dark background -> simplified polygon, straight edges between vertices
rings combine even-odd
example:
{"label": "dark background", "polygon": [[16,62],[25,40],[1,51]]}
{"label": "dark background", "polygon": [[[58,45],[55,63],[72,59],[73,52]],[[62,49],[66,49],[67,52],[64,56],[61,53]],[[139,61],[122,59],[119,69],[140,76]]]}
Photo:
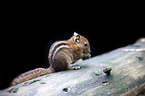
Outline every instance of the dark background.
{"label": "dark background", "polygon": [[68,6],[50,7],[47,6],[45,7],[42,6],[41,9],[39,6],[30,8],[27,9],[27,6],[23,6],[23,8],[15,7],[14,6],[7,9],[4,12],[2,20],[3,21],[1,27],[2,27],[0,35],[0,62],[1,66],[0,75],[0,89],[4,89],[4,88],[8,87],[13,78],[14,78],[18,75],[27,71],[33,69],[40,67],[44,68],[49,67],[48,58],[47,60],[49,48],[52,43],[58,40],[66,40],[70,38],[73,34],[73,32],[77,32],[82,35],[86,37],[90,41],[92,57],[101,54],[108,52],[117,48],[132,44],[141,37],[145,37],[144,32],[145,32],[144,27],[144,19],[143,13],[135,9],[129,8],[122,9],[123,7],[118,8],[109,6],[105,8],[103,7],[97,7],[97,5],[93,3],[78,4],[72,3],[74,4],[68,4]]}

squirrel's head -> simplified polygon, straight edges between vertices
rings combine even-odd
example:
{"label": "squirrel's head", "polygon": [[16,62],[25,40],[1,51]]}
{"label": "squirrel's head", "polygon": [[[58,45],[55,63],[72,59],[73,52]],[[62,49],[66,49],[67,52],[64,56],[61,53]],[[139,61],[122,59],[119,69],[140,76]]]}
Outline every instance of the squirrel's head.
{"label": "squirrel's head", "polygon": [[83,56],[84,54],[83,59],[87,59],[91,57],[90,52],[90,46],[89,42],[85,37],[78,34],[79,33],[74,32],[74,34],[72,38],[70,39],[73,40],[74,43],[78,45],[79,49],[83,51]]}

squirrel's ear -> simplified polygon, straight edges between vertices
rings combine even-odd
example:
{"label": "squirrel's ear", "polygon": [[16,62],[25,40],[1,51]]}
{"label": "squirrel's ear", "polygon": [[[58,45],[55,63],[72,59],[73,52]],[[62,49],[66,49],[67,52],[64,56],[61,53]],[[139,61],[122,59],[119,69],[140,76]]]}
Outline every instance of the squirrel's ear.
{"label": "squirrel's ear", "polygon": [[74,32],[74,37],[75,35],[74,40],[75,42],[80,43],[80,35],[78,33]]}
{"label": "squirrel's ear", "polygon": [[78,33],[74,32],[74,36],[80,35]]}

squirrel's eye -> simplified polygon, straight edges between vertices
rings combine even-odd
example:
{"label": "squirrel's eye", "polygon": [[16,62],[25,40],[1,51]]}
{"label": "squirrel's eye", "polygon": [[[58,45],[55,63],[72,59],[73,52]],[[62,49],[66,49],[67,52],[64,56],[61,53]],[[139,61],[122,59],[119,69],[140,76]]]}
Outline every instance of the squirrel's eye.
{"label": "squirrel's eye", "polygon": [[87,46],[87,42],[84,42],[84,46]]}

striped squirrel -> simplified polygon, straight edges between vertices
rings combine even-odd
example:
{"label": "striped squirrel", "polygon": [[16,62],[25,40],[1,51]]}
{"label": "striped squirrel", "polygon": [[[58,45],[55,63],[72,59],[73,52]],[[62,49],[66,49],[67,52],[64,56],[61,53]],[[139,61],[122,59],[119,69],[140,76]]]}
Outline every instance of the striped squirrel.
{"label": "striped squirrel", "polygon": [[48,56],[50,67],[45,69],[46,68],[37,68],[33,70],[31,70],[22,74],[17,77],[12,81],[10,86],[14,86],[15,85],[23,82],[37,77],[40,76],[51,73],[65,70],[78,69],[81,67],[71,67],[71,64],[75,62],[80,59],[87,59],[91,57],[90,52],[90,45],[88,41],[85,37],[78,34],[79,33],[74,32],[74,34],[69,40],[61,41],[57,41],[52,44],[49,51],[49,56]]}

